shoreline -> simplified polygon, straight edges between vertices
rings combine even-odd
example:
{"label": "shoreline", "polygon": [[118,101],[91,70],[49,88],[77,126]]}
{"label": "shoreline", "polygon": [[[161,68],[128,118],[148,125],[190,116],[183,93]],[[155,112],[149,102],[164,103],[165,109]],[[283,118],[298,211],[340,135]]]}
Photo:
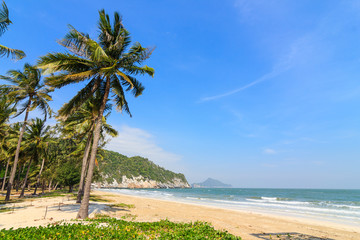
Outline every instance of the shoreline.
{"label": "shoreline", "polygon": [[[257,213],[249,211],[234,210],[197,204],[143,197],[103,191],[94,190],[90,193],[95,201],[91,201],[89,208],[90,217],[94,217],[97,214],[103,214],[120,219],[129,221],[150,222],[158,221],[167,219],[173,222],[190,222],[201,221],[210,223],[216,230],[225,230],[245,240],[253,240],[266,239],[263,234],[274,235],[279,234],[285,235],[289,233],[293,234],[304,235],[313,239],[332,240],[336,239],[343,240],[353,240],[360,239],[360,228],[331,224],[326,222],[312,221],[291,217],[280,216],[264,213]],[[59,222],[66,222],[70,223],[75,219],[80,205],[75,203],[75,199],[69,195],[58,197],[24,199],[26,201],[16,204],[15,212],[0,212],[0,229],[19,228],[34,226],[45,226]],[[46,218],[44,215],[47,210]]]}
{"label": "shoreline", "polygon": [[260,239],[251,234],[272,233],[278,233],[295,232],[326,239],[360,239],[360,227],[355,227],[339,224],[293,217],[248,211],[236,210],[198,204],[144,197],[104,191],[105,190],[95,190],[94,194],[101,195],[115,202],[119,202],[127,204],[134,204],[135,208],[131,210],[131,213],[137,215],[137,221],[157,221],[163,219],[167,219],[177,222],[201,221],[210,222],[217,230],[226,230],[235,235],[240,236],[244,239]]}
{"label": "shoreline", "polygon": [[[134,194],[125,192],[121,192],[113,191],[117,189],[106,188],[102,189],[100,188],[98,189],[93,189],[96,191],[129,196],[158,200],[188,204],[213,208],[225,209],[226,210],[237,211],[241,213],[253,213],[267,216],[272,217],[296,219],[302,221],[313,222],[311,223],[317,224],[324,225],[322,224],[332,225],[337,227],[346,228],[350,230],[355,229],[360,232],[360,228],[358,224],[349,220],[343,221],[345,219],[336,219],[324,216],[307,213],[276,211],[273,209],[269,209],[254,207],[250,205],[237,205],[239,206],[223,204],[219,202],[203,201],[199,201],[194,198],[190,199],[173,196],[167,198],[159,196],[153,196]],[[119,189],[122,190],[130,190],[128,189]]]}

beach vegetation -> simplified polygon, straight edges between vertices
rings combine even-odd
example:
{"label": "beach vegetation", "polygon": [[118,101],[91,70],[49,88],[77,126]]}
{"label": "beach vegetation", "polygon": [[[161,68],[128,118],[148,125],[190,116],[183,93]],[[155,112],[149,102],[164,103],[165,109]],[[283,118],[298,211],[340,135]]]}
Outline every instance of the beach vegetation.
{"label": "beach vegetation", "polygon": [[204,222],[184,223],[175,223],[167,220],[163,220],[158,222],[132,222],[106,217],[99,217],[101,218],[87,219],[82,222],[72,224],[66,223],[62,223],[46,226],[48,227],[31,227],[6,230],[0,230],[0,238],[5,240],[6,239],[140,239],[209,239],[238,240],[242,238],[229,234],[228,232],[216,230],[209,224]]}
{"label": "beach vegetation", "polygon": [[12,210],[12,208],[8,207],[4,207],[0,208],[0,213],[7,212],[13,211]]}
{"label": "beach vegetation", "polygon": [[[65,116],[59,115],[58,118],[63,126],[63,134],[80,139],[78,147],[76,151],[71,155],[75,155],[77,154],[82,155],[81,168],[80,180],[77,197],[77,203],[80,203],[84,193],[84,188],[86,173],[87,168],[89,160],[89,155],[93,138],[93,132],[97,118],[99,113],[101,102],[101,95],[97,94],[93,97],[92,97],[86,102],[76,111],[69,116]],[[111,108],[111,104],[106,104],[104,111],[105,114],[102,119],[102,124],[100,132],[100,140],[104,145],[106,136],[116,137],[118,133],[115,129],[106,122],[106,120],[110,113]],[[97,158],[101,157],[98,153]]]}
{"label": "beach vegetation", "polygon": [[51,96],[49,94],[53,89],[43,85],[41,77],[41,71],[35,67],[25,63],[23,71],[19,70],[9,70],[6,76],[0,76],[1,79],[9,82],[11,84],[5,85],[6,84],[0,85],[1,92],[6,93],[9,98],[15,101],[16,104],[22,104],[15,117],[25,112],[24,120],[21,125],[21,129],[19,135],[13,163],[8,184],[7,185],[7,191],[5,200],[9,200],[15,177],[16,170],[19,159],[21,144],[28,121],[29,112],[38,109],[42,111],[45,117],[49,114],[51,114],[51,110],[48,102],[52,100]]}
{"label": "beach vegetation", "polygon": [[107,206],[114,208],[129,208],[127,209],[135,208],[135,205],[133,204],[117,203],[115,204],[110,204]]}
{"label": "beach vegetation", "polygon": [[96,195],[92,195],[91,193],[90,198],[90,200],[94,202],[111,202],[111,200],[101,197],[103,196]]}
{"label": "beach vegetation", "polygon": [[3,192],[5,188],[5,179],[7,178],[12,157],[14,150],[13,145],[14,147],[15,134],[14,136],[13,128],[11,128],[8,122],[11,116],[16,113],[16,108],[13,100],[12,102],[0,89],[0,93],[2,96],[0,99],[0,165],[2,162],[4,167],[6,164],[5,170],[3,174],[3,179],[1,186],[1,191]]}
{"label": "beach vegetation", "polygon": [[36,178],[37,180],[35,187],[34,193],[35,195],[39,184],[41,175],[44,168],[46,157],[46,151],[51,140],[50,126],[45,126],[45,120],[37,118],[30,121],[27,127],[24,135],[24,139],[23,152],[27,152],[27,154],[30,159],[26,176],[25,177],[21,192],[20,197],[24,197],[24,193],[28,178],[28,174],[30,170],[31,164],[33,161],[35,165],[40,165],[40,168]]}
{"label": "beach vegetation", "polygon": [[58,175],[59,183],[65,186],[68,186],[68,192],[71,193],[73,192],[73,187],[74,185],[79,183],[80,177],[80,166],[79,161],[76,160],[78,159],[70,158],[70,160],[65,162],[59,167],[58,171]]}

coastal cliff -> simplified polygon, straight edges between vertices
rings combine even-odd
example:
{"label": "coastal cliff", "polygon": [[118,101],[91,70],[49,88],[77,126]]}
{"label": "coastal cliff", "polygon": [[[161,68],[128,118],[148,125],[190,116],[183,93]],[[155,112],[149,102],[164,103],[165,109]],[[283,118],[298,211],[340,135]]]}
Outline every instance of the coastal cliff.
{"label": "coastal cliff", "polygon": [[170,171],[159,166],[147,159],[139,156],[131,157],[130,158],[119,153],[111,151],[105,151],[102,161],[99,161],[99,176],[94,185],[99,188],[189,188],[191,187],[183,174]]}
{"label": "coastal cliff", "polygon": [[190,188],[190,185],[186,182],[178,178],[175,178],[171,180],[173,181],[164,182],[153,180],[147,179],[142,176],[140,176],[128,178],[124,175],[121,182],[119,182],[115,179],[110,183],[106,181],[96,183],[95,186],[99,188],[132,188],[130,189],[137,188],[186,188]]}

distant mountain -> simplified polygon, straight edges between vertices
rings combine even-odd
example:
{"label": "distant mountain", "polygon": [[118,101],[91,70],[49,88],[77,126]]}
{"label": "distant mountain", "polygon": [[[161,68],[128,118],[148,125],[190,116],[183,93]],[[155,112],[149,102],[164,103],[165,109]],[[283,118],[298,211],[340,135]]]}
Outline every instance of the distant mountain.
{"label": "distant mountain", "polygon": [[208,178],[208,179],[201,183],[196,183],[192,184],[192,187],[195,188],[229,188],[233,187],[229,184],[225,184],[218,180],[210,178]]}

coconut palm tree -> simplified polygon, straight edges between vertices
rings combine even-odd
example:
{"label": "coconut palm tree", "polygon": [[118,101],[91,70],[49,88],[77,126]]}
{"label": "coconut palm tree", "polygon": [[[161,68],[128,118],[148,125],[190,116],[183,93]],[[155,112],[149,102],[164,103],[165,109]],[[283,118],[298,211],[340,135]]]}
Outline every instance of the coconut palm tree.
{"label": "coconut palm tree", "polygon": [[[7,174],[10,161],[10,153],[9,148],[10,150],[9,133],[11,132],[11,128],[8,124],[8,119],[9,121],[10,116],[16,113],[16,109],[14,103],[7,98],[6,92],[0,91],[0,95],[1,93],[2,97],[0,100],[0,159],[7,162],[4,176],[2,184],[2,190],[3,192],[7,175]],[[6,142],[7,144],[4,143]]]}
{"label": "coconut palm tree", "polygon": [[137,75],[154,75],[154,69],[147,66],[140,66],[144,61],[149,58],[153,50],[148,48],[143,48],[140,43],[136,43],[129,47],[131,42],[129,33],[124,27],[119,13],[115,12],[112,24],[109,15],[107,15],[103,9],[99,13],[98,29],[99,29],[98,41],[91,39],[88,34],[81,33],[69,25],[70,31],[60,43],[68,50],[66,53],[51,53],[41,58],[39,62],[39,67],[47,70],[46,73],[54,73],[54,75],[47,78],[46,82],[49,86],[60,88],[66,85],[86,81],[87,85],[82,89],[66,104],[58,111],[63,115],[68,115],[75,111],[97,92],[102,96],[101,102],[93,133],[93,140],[84,191],[84,196],[77,218],[85,218],[88,216],[88,208],[91,184],[102,123],[103,114],[108,100],[112,98],[118,110],[126,112],[130,114],[129,108],[125,96],[125,91],[130,91],[136,97],[142,94],[144,88],[140,82],[134,77]]}
{"label": "coconut palm tree", "polygon": [[[30,170],[31,167],[34,160],[37,160],[38,156],[37,157],[36,153],[29,152],[27,153],[31,155],[28,157],[27,155],[26,158],[27,158],[29,163],[27,169],[23,184],[21,188],[21,192],[19,198],[24,198],[24,195],[25,189],[27,185],[28,178]],[[26,163],[27,162],[23,163],[26,164]]]}
{"label": "coconut palm tree", "polygon": [[0,93],[2,96],[0,99],[0,142],[8,135],[9,129],[10,126],[8,124],[9,118],[16,113],[16,108],[13,101],[10,101],[10,100],[7,96],[5,91],[0,91]]}
{"label": "coconut palm tree", "polygon": [[43,170],[46,158],[46,151],[50,142],[52,142],[51,135],[51,130],[50,132],[51,127],[45,125],[45,120],[38,118],[34,119],[36,120],[32,120],[31,124],[27,127],[26,135],[26,145],[28,149],[33,149],[33,152],[35,152],[37,157],[39,157],[42,159],[40,168],[39,172],[37,176],[37,182],[35,186],[34,195],[36,194],[37,188],[40,182],[40,178]]}
{"label": "coconut palm tree", "polygon": [[7,187],[7,191],[5,201],[11,200],[10,199],[11,190],[14,180],[17,166],[19,158],[21,142],[24,134],[27,123],[29,112],[37,108],[38,108],[42,111],[46,118],[49,113],[51,116],[51,110],[47,102],[53,100],[49,94],[53,89],[46,86],[42,84],[41,78],[41,74],[40,70],[28,64],[24,64],[24,71],[16,70],[12,70],[8,71],[7,76],[0,76],[0,78],[7,81],[11,83],[10,85],[1,85],[0,88],[5,89],[8,93],[8,97],[13,100],[17,103],[22,103],[22,106],[18,112],[16,116],[18,116],[24,112],[25,114],[24,121],[19,135],[14,161],[11,172],[9,180]]}
{"label": "coconut palm tree", "polygon": [[[83,152],[81,173],[79,186],[77,198],[77,203],[81,203],[81,199],[83,195],[83,191],[84,187],[86,172],[88,164],[88,159],[91,147],[93,130],[94,130],[96,120],[98,116],[99,111],[101,102],[101,96],[98,95],[89,99],[79,110],[68,116],[64,122],[64,133],[79,134],[86,144],[79,144],[79,150]],[[107,117],[109,116],[110,112],[103,116],[101,131],[101,138],[104,139],[105,137],[104,133],[112,137],[116,137],[118,133],[106,122]],[[104,112],[111,111],[111,105],[107,104],[105,108]]]}
{"label": "coconut palm tree", "polygon": [[45,126],[45,120],[39,119],[41,118],[37,118],[32,120],[26,128],[26,131],[24,135],[24,150],[30,158],[30,161],[21,191],[20,198],[24,197],[24,191],[27,184],[28,177],[30,168],[32,162],[38,162],[41,158],[41,166],[39,172],[37,176],[37,181],[34,193],[35,195],[37,189],[44,166],[46,155],[45,157],[45,152],[48,146],[49,142],[51,142],[50,130],[50,126]]}
{"label": "coconut palm tree", "polygon": [[15,155],[16,147],[18,139],[18,133],[20,129],[20,124],[16,123],[8,126],[9,127],[5,130],[7,131],[5,137],[1,139],[0,145],[1,159],[2,157],[5,162],[7,160],[6,168],[5,169],[4,180],[1,189],[2,193],[4,191],[5,183],[6,177],[7,179],[8,170],[11,164],[11,160],[13,160]]}
{"label": "coconut palm tree", "polygon": [[[0,9],[0,36],[6,31],[8,26],[12,23],[9,18],[9,12],[7,7],[4,1],[3,1],[1,6]],[[12,49],[7,47],[0,44],[0,56],[7,56],[7,57],[11,56],[12,58],[17,60],[20,59],[24,58],[26,56],[24,52],[20,50],[16,49]]]}

